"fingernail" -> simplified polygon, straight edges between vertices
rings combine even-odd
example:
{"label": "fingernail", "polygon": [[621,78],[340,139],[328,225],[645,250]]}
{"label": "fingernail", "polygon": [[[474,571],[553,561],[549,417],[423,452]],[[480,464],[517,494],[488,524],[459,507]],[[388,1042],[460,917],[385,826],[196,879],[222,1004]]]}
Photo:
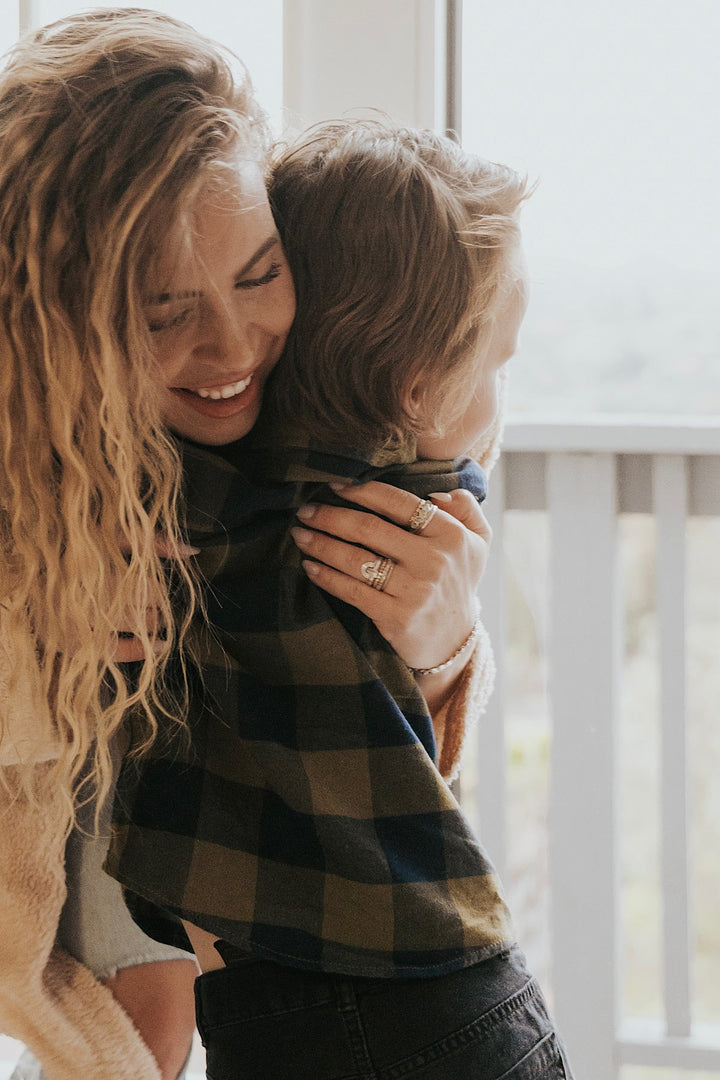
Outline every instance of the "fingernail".
{"label": "fingernail", "polygon": [[357,482],[350,479],[337,481],[330,482],[328,486],[337,493],[340,493],[349,488],[354,486],[358,486]]}
{"label": "fingernail", "polygon": [[432,493],[427,497],[433,501],[442,502],[451,502],[452,498],[451,494],[447,492],[435,492],[437,493]]}
{"label": "fingernail", "polygon": [[296,513],[298,518],[306,521],[311,519],[315,515],[317,508],[314,504],[307,504],[299,507]]}
{"label": "fingernail", "polygon": [[301,565],[310,578],[316,578],[320,572],[317,563],[307,560],[302,560]]}
{"label": "fingernail", "polygon": [[310,543],[313,537],[313,533],[311,531],[297,527],[292,527],[290,530],[292,536],[296,543],[300,545],[306,545]]}

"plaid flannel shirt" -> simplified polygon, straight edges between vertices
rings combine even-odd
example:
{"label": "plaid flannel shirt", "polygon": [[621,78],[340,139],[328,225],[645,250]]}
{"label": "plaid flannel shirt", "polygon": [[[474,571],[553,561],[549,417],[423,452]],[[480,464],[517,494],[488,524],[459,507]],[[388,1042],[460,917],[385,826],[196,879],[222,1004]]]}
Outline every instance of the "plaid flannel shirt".
{"label": "plaid flannel shirt", "polygon": [[158,743],[139,763],[126,759],[119,778],[114,835],[106,868],[132,892],[246,950],[289,965],[356,975],[389,977],[438,975],[473,963],[505,948],[513,935],[497,877],[436,765],[432,721],[413,677],[367,617],[315,587],[301,569],[299,553],[288,533],[298,506],[307,501],[340,502],[326,483],[335,479],[383,479],[421,495],[463,486],[484,499],[485,473],[470,459],[441,463],[415,462],[407,451],[365,461],[263,436],[261,430],[239,443],[212,451],[183,443],[189,541],[201,550],[197,558],[206,580],[209,633],[198,628],[201,678],[191,699],[191,745]]}

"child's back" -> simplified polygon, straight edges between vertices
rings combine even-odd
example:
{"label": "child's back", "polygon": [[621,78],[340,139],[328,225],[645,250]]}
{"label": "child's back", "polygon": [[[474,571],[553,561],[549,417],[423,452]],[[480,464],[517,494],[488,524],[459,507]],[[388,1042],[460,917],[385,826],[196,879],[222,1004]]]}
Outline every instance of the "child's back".
{"label": "child's back", "polygon": [[[328,482],[384,478],[421,496],[465,485],[480,500],[486,492],[483,472],[471,461],[417,461],[416,441],[444,435],[464,408],[463,384],[479,382],[517,236],[516,211],[526,188],[512,172],[467,157],[455,144],[430,134],[350,123],[320,129],[279,162],[270,190],[298,286],[299,314],[288,347],[272,381],[266,415],[247,439],[217,451],[184,446],[190,542],[202,550],[197,560],[209,581],[208,616],[215,636],[201,643],[204,700],[196,700],[191,758],[168,760],[157,747],[138,786],[129,767],[119,789],[129,810],[124,848],[112,861],[112,871],[130,886],[238,947],[304,967],[364,975],[427,975],[462,967],[508,946],[512,933],[495,876],[436,766],[431,719],[412,674],[366,617],[313,586],[290,534],[298,507],[309,501],[337,500]],[[158,893],[151,879],[157,845],[172,843],[177,874]],[[384,581],[390,591],[402,580],[400,554]],[[491,666],[486,638],[478,627],[484,664]]]}

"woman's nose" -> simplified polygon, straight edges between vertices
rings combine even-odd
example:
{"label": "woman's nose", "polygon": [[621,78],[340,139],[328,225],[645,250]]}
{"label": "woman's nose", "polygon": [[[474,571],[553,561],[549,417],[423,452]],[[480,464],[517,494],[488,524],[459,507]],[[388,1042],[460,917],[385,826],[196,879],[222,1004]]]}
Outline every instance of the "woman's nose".
{"label": "woman's nose", "polygon": [[239,314],[222,304],[204,304],[200,316],[196,349],[208,355],[224,358],[231,357],[241,360],[250,349],[249,328]]}

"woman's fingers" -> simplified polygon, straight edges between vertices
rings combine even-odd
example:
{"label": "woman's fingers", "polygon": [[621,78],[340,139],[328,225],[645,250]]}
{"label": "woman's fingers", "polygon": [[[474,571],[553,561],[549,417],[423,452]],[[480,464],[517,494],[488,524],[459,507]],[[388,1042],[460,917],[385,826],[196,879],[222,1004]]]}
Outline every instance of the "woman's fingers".
{"label": "woman's fingers", "polygon": [[[138,637],[133,634],[120,631],[117,635],[113,658],[115,663],[124,663],[145,660],[145,653],[142,643]],[[165,643],[160,639],[151,640],[151,649],[157,655],[164,651]]]}
{"label": "woman's fingers", "polygon": [[303,566],[310,579],[320,588],[361,611],[383,631],[383,627],[391,623],[397,601],[393,595],[372,588],[363,581],[320,562],[304,560]]}
{"label": "woman's fingers", "polygon": [[[365,485],[344,487],[340,492],[345,499],[357,502],[362,509],[311,504],[298,510],[301,529],[296,534],[296,543],[309,558],[304,564],[307,573],[322,589],[355,606],[375,622],[379,630],[411,668],[428,668],[444,662],[467,636],[477,617],[475,591],[487,559],[490,529],[477,502],[469,492],[440,493],[435,502],[443,507],[429,516],[421,498],[377,481]],[[386,579],[382,575],[382,557],[390,557],[394,563]],[[415,533],[408,529],[419,524]]]}
{"label": "woman's fingers", "polygon": [[[383,556],[379,556],[376,552],[337,540],[321,532],[297,527],[291,530],[295,542],[303,553],[351,578],[364,588],[371,587],[377,571],[382,569]],[[374,588],[376,592],[380,591],[397,596],[407,584],[407,575],[400,563],[389,556],[389,565],[385,566],[382,588]]]}
{"label": "woman's fingers", "polygon": [[468,491],[464,489],[457,489],[451,492],[432,493],[428,497],[446,513],[482,538],[488,545],[492,538],[492,530],[477,499]]}
{"label": "woman's fingers", "polygon": [[[396,562],[405,561],[407,554],[407,543],[415,538],[400,528],[371,513],[347,508],[316,504],[309,504],[299,509],[297,516],[302,525],[324,533],[353,545],[374,553],[392,557]],[[339,553],[330,560],[333,565],[338,565],[337,560],[341,557]],[[410,496],[414,506],[418,501],[416,496]]]}
{"label": "woman's fingers", "polygon": [[[492,531],[480,505],[474,495],[466,489],[456,489],[450,492],[432,493],[424,500],[411,493],[376,480],[363,485],[349,485],[335,489],[345,500],[355,502],[376,514],[382,514],[404,530],[431,539],[446,534],[450,543],[453,532],[460,534],[464,530],[453,527],[453,521],[474,533],[489,545],[492,538]],[[362,524],[365,545],[371,547],[376,518],[372,518]],[[349,539],[354,537],[355,521],[348,517],[345,523],[347,527],[343,535]],[[429,502],[441,512],[426,512]],[[329,522],[333,525],[341,521],[330,517]],[[340,535],[337,529],[331,527],[329,531]],[[325,526],[313,523],[313,527],[323,528]]]}
{"label": "woman's fingers", "polygon": [[[322,546],[324,561],[357,577],[366,552],[390,557],[416,581],[434,581],[443,576],[443,564],[449,559],[457,564],[469,561],[469,570],[464,579],[479,580],[487,557],[487,543],[480,534],[486,525],[481,510],[473,518],[473,529],[468,528],[450,514],[439,510],[421,532],[412,533],[371,513],[333,506],[308,504],[297,513],[301,524],[325,536],[312,542]],[[409,496],[411,510],[417,507],[420,501],[417,496],[398,491],[398,495]]]}
{"label": "woman's fingers", "polygon": [[[379,481],[372,481],[362,485],[333,486],[335,491],[348,501],[355,502],[376,514],[381,514],[405,529],[410,529],[420,503],[430,501],[441,510],[489,542],[491,531],[476,497],[470,491],[461,488],[448,492],[439,492],[428,495],[426,500],[420,500],[416,495]],[[434,535],[443,519],[435,514],[420,530],[423,535]]]}
{"label": "woman's fingers", "polygon": [[[141,661],[145,659],[145,650],[139,637],[126,628],[120,627],[116,632],[116,643],[113,654],[114,662],[119,663]],[[200,549],[181,542],[174,545],[162,534],[157,534],[155,541],[156,553],[163,559],[185,560],[198,553]],[[150,607],[146,611],[146,624],[152,652],[159,656],[165,649],[165,640],[159,626],[159,613],[156,608]],[[121,543],[121,550],[129,554],[126,545]]]}
{"label": "woman's fingers", "polygon": [[[362,485],[333,486],[334,490],[344,499],[354,502],[376,514],[380,514],[404,529],[409,529],[418,505],[422,500],[412,493],[379,481],[371,481]],[[430,522],[424,527],[423,532],[430,528]]]}
{"label": "woman's fingers", "polygon": [[[117,663],[145,660],[145,653],[141,639],[129,629],[122,627],[116,631],[116,644],[113,658]],[[146,626],[151,649],[156,655],[164,651],[165,645],[165,637],[160,628],[159,612],[156,608],[148,607],[146,611]]]}

